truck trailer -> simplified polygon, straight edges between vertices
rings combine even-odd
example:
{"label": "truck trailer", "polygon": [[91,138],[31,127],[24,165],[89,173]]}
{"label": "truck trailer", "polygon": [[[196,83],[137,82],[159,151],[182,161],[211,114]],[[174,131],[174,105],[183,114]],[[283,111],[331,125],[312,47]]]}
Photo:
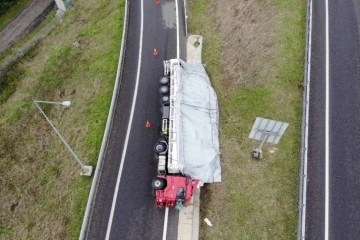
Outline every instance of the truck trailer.
{"label": "truck trailer", "polygon": [[220,155],[219,149],[218,130],[218,121],[219,117],[217,100],[215,92],[212,87],[202,64],[190,64],[178,59],[164,60],[164,73],[160,80],[160,86],[159,90],[161,102],[162,119],[161,124],[160,139],[155,145],[154,149],[156,158],[158,162],[157,167],[157,176],[152,182],[152,188],[154,189],[156,198],[156,205],[161,208],[166,207],[175,207],[179,209],[188,204],[196,190],[201,184],[221,181]]}

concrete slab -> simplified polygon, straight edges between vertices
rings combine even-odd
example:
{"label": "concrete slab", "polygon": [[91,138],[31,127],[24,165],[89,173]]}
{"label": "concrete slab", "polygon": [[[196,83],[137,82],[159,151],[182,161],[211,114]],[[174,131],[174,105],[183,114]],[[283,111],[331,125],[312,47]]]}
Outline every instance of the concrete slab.
{"label": "concrete slab", "polygon": [[[178,240],[199,240],[199,227],[200,205],[200,187],[195,193],[191,201],[190,205],[184,208],[179,211],[178,234]],[[202,58],[201,51],[202,53],[203,40],[202,36],[198,35],[189,35],[187,41],[187,63],[202,63]]]}
{"label": "concrete slab", "polygon": [[189,35],[187,41],[187,62],[190,63],[202,63],[202,53],[203,39],[201,35]]}

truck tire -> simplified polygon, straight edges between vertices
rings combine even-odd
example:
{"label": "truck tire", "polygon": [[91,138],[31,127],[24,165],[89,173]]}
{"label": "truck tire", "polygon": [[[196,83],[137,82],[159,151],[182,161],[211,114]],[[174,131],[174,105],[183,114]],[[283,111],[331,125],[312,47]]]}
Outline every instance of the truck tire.
{"label": "truck tire", "polygon": [[161,103],[164,105],[169,105],[169,96],[167,95],[163,95],[161,98]]}
{"label": "truck tire", "polygon": [[169,93],[169,87],[167,85],[164,85],[160,86],[159,90],[160,94],[164,95]]}
{"label": "truck tire", "polygon": [[152,188],[155,190],[162,190],[164,187],[165,183],[163,179],[159,178],[155,178],[152,182]]}
{"label": "truck tire", "polygon": [[160,84],[165,85],[169,83],[169,77],[165,76],[163,77],[161,77],[160,80]]}
{"label": "truck tire", "polygon": [[165,142],[158,142],[157,144],[156,142],[155,148],[155,152],[158,154],[166,153],[167,149],[167,146]]}

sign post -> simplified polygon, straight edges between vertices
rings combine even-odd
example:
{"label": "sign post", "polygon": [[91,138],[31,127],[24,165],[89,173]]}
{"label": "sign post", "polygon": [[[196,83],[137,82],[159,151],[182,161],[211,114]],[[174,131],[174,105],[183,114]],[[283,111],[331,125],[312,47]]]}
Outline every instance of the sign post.
{"label": "sign post", "polygon": [[252,139],[261,141],[261,142],[260,146],[252,151],[252,157],[258,159],[262,158],[262,148],[265,142],[269,143],[278,144],[283,134],[287,128],[288,127],[288,123],[261,118],[257,117],[249,136]]}

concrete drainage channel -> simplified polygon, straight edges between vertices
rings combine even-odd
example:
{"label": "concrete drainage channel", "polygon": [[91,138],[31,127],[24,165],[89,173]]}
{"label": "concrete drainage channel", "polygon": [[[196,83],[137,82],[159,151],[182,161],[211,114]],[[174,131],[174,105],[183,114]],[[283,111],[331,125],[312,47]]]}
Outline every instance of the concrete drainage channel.
{"label": "concrete drainage channel", "polygon": [[9,23],[1,30],[0,39],[1,44],[0,47],[0,54],[4,52],[14,44],[18,40],[23,36],[24,36],[36,28],[44,19],[53,8],[55,3],[51,0],[44,0],[42,1],[33,1],[24,9],[17,15],[15,19]]}
{"label": "concrete drainage channel", "polygon": [[[26,8],[12,21],[7,25],[0,31],[0,54],[2,54],[11,47],[22,37],[34,30],[44,19],[53,8],[54,6],[54,2],[50,0],[40,2],[34,1]],[[17,60],[21,58],[39,42],[43,39],[56,27],[56,23],[49,23],[41,29],[33,38],[28,41],[22,46],[17,49],[11,54],[4,59],[0,67],[0,79]]]}

